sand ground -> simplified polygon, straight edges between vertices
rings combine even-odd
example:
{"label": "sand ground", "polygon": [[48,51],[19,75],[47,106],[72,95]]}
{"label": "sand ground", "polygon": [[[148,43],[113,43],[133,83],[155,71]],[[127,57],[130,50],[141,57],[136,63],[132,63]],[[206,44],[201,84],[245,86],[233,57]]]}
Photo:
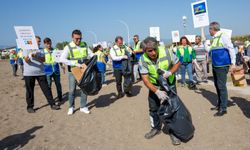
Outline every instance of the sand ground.
{"label": "sand ground", "polygon": [[[194,125],[196,129],[193,139],[186,143],[183,143],[179,146],[172,146],[169,136],[162,133],[151,140],[146,140],[143,135],[150,130],[150,126],[148,112],[148,103],[147,101],[148,91],[141,81],[133,86],[133,93],[135,96],[131,98],[125,97],[119,100],[115,100],[116,90],[114,79],[112,72],[108,72],[107,78],[108,86],[102,88],[98,95],[88,97],[88,105],[91,111],[90,115],[84,114],[79,111],[79,97],[76,98],[76,112],[71,116],[67,115],[68,104],[67,99],[68,84],[67,75],[61,75],[61,79],[65,102],[59,111],[54,111],[50,109],[45,98],[37,83],[35,89],[35,106],[38,110],[33,114],[28,114],[26,110],[24,81],[20,77],[11,77],[11,68],[7,61],[0,60],[0,111],[0,149],[51,150],[57,149],[64,150],[74,149],[85,150],[166,150],[182,149],[193,150],[250,150],[250,87],[240,88],[230,88],[229,82],[229,95],[230,101],[227,115],[216,119],[213,115],[215,112],[210,111],[210,107],[216,104],[217,95],[211,80],[208,84],[199,85],[197,90],[193,91],[182,87],[177,88],[179,95],[191,113]],[[55,86],[53,84],[53,95],[56,96]],[[20,76],[20,69],[18,73]]]}

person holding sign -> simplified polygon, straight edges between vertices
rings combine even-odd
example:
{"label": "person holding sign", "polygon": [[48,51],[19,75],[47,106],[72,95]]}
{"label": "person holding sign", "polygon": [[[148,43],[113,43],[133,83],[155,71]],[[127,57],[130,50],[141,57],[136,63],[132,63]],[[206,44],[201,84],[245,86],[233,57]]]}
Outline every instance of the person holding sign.
{"label": "person holding sign", "polygon": [[[160,133],[162,126],[159,116],[157,113],[160,107],[161,102],[165,100],[168,96],[169,93],[166,92],[161,89],[158,80],[159,75],[157,71],[157,69],[161,69],[164,73],[163,75],[168,81],[170,87],[176,92],[176,84],[175,73],[178,69],[180,65],[179,59],[174,55],[172,51],[165,49],[165,47],[161,46],[159,46],[157,41],[156,39],[152,37],[147,37],[142,43],[142,48],[144,52],[139,62],[139,67],[142,77],[142,79],[145,85],[149,90],[148,103],[149,101],[149,110],[151,125],[152,129],[147,133],[146,132],[145,137],[146,139],[150,139]],[[171,132],[170,135],[173,145],[177,145],[181,144],[180,139],[176,138]]]}
{"label": "person holding sign", "polygon": [[215,110],[219,111],[213,116],[222,116],[227,113],[228,92],[226,84],[227,80],[227,76],[230,67],[230,69],[232,73],[234,72],[236,67],[235,68],[236,58],[235,51],[233,45],[231,41],[227,35],[220,31],[220,24],[217,22],[213,22],[209,24],[209,29],[210,35],[214,37],[213,38],[211,46],[206,48],[211,51],[209,52],[211,56],[214,80],[214,84],[216,88],[217,94],[218,95],[217,106],[210,109]]}
{"label": "person holding sign", "polygon": [[[44,66],[45,58],[44,53],[42,49],[36,50],[29,50],[25,49],[23,50],[24,64],[24,77],[26,89],[26,93],[27,111],[30,113],[34,113],[35,111],[33,107],[34,107],[34,92],[35,80],[37,80],[48,102],[51,107],[52,110],[57,110],[61,108],[57,105],[55,105],[55,102],[52,95],[51,88],[49,88],[47,80],[45,74],[44,70]],[[41,39],[39,36],[36,36],[36,40],[38,45],[38,47],[40,47]]]}
{"label": "person holding sign", "polygon": [[194,49],[192,48],[190,43],[187,37],[183,36],[182,38],[181,36],[180,43],[181,44],[177,49],[177,51],[176,56],[180,59],[181,65],[180,70],[181,68],[181,83],[183,87],[185,86],[186,82],[185,76],[186,74],[186,69],[189,77],[189,87],[194,87],[195,85],[193,80],[192,63],[196,58],[196,55]]}
{"label": "person holding sign", "polygon": [[[44,41],[44,47],[45,45],[44,51],[45,55],[44,70],[47,77],[48,84],[51,89],[52,79],[52,77],[55,82],[56,87],[57,91],[57,94],[59,102],[60,104],[62,101],[62,89],[60,79],[60,72],[59,63],[55,62],[54,57],[55,53],[57,50],[52,48],[52,42],[50,38],[45,38]],[[63,67],[62,69],[64,69]]]}
{"label": "person holding sign", "polygon": [[[69,98],[68,96],[69,102],[69,106],[68,115],[72,115],[74,112],[74,103],[76,88],[77,82],[71,71],[71,68],[75,67],[82,68],[82,65],[86,60],[94,55],[85,42],[81,42],[82,38],[82,34],[80,30],[74,30],[72,33],[72,42],[65,46],[62,54],[60,58],[61,62],[67,65],[68,65],[68,69],[69,89]],[[86,107],[87,101],[87,96],[81,89],[80,104],[80,112],[82,112],[87,114],[91,113],[90,112],[87,106]]]}

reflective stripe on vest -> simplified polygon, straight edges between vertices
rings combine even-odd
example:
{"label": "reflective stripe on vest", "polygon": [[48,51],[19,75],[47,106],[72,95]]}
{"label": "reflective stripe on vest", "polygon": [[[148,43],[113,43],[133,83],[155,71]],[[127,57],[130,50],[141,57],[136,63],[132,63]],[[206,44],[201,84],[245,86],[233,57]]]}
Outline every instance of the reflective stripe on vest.
{"label": "reflective stripe on vest", "polygon": [[55,62],[53,54],[56,50],[57,49],[55,49],[50,52],[46,49],[44,49],[45,56],[44,69],[46,74],[49,75],[53,73],[60,74],[59,64],[56,62]]}
{"label": "reflective stripe on vest", "polygon": [[[141,57],[141,62],[145,65],[147,66],[149,75],[149,79],[152,84],[157,84],[157,80],[159,75],[158,76],[157,69],[161,69],[166,71],[169,70],[171,61],[172,59],[169,50],[166,50],[165,47],[158,47],[157,51],[158,53],[158,59],[155,65],[150,59],[146,53],[144,53],[142,59]],[[173,84],[175,76],[173,75],[171,75],[168,79],[171,85],[172,84]]]}
{"label": "reflective stripe on vest", "polygon": [[[182,56],[184,56],[184,48],[185,47],[181,46],[178,48],[181,55]],[[188,49],[189,55],[192,55],[192,49],[193,51],[192,47],[188,46]]]}
{"label": "reflective stripe on vest", "polygon": [[99,62],[103,62],[103,52],[99,50],[93,54],[97,55],[97,61]]}
{"label": "reflective stripe on vest", "polygon": [[126,47],[124,46],[125,45],[121,46],[121,48],[116,45],[113,47],[113,48],[116,55],[117,56],[124,56],[125,55]]}
{"label": "reflective stripe on vest", "polygon": [[54,58],[52,53],[54,52],[52,51],[56,51],[54,50],[51,51],[53,52],[50,52],[46,49],[44,49],[45,57],[45,63],[43,64],[49,64],[53,65],[55,63]]}
{"label": "reflective stripe on vest", "polygon": [[222,67],[229,66],[231,64],[231,60],[229,52],[229,50],[223,47],[223,44],[220,39],[221,39],[221,37],[223,33],[220,34],[220,35],[216,37],[212,40],[212,44],[210,48],[210,53],[212,60],[212,65],[215,67]]}
{"label": "reflective stripe on vest", "polygon": [[222,32],[219,36],[214,38],[211,43],[212,43],[211,48],[210,46],[210,50],[221,48],[223,47],[223,45],[220,41],[220,39],[222,35]]}
{"label": "reflective stripe on vest", "polygon": [[136,51],[140,49],[141,42],[139,40],[136,45],[135,43],[133,50],[134,48],[134,51]]}
{"label": "reflective stripe on vest", "polygon": [[70,54],[69,55],[68,59],[75,62],[72,63],[77,64],[78,62],[78,60],[82,60],[87,58],[88,54],[87,48],[87,44],[85,42],[81,42],[80,47],[80,49],[78,49],[74,42],[72,42],[67,45],[69,49]]}

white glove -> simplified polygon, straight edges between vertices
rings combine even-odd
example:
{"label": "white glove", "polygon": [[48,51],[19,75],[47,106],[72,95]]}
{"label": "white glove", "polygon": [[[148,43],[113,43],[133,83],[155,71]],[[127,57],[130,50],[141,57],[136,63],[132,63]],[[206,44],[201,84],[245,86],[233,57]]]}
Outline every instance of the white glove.
{"label": "white glove", "polygon": [[164,91],[162,91],[158,89],[155,93],[160,100],[162,101],[168,98],[167,93]]}
{"label": "white glove", "polygon": [[123,59],[128,59],[128,57],[129,56],[125,55],[124,54]]}
{"label": "white glove", "polygon": [[172,72],[168,71],[163,70],[165,71],[164,72],[163,77],[166,78],[167,78],[172,75]]}

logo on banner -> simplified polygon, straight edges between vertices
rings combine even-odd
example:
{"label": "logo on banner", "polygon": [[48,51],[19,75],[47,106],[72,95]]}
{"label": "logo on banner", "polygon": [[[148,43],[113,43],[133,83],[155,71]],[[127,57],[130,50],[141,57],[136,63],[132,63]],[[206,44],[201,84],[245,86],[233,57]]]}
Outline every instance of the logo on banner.
{"label": "logo on banner", "polygon": [[205,2],[201,3],[200,3],[192,6],[195,8],[193,8],[194,12],[195,15],[202,14],[202,13],[206,13],[206,7]]}

